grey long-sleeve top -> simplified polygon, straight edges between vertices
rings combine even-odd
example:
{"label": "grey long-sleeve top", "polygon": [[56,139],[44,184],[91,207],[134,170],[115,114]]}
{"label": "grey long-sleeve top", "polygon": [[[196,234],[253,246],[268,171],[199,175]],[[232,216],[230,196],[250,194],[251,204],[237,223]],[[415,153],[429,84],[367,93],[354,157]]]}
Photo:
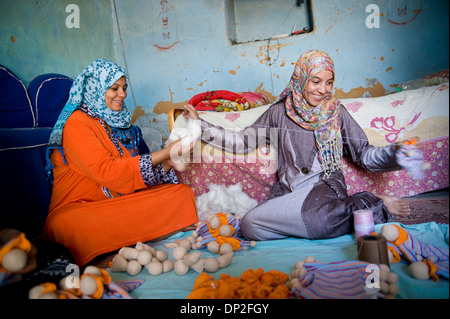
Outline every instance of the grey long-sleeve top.
{"label": "grey long-sleeve top", "polygon": [[[312,179],[317,180],[317,176],[323,172],[317,162],[318,151],[315,140],[313,131],[305,130],[288,117],[285,111],[284,100],[273,105],[250,126],[239,132],[224,129],[202,120],[202,140],[214,146],[230,152],[245,153],[254,149],[259,145],[269,143],[278,149],[278,173],[279,181],[272,191],[272,196],[281,195],[293,189],[294,185],[299,185],[310,182]],[[340,108],[339,122],[343,143],[343,154],[357,164],[371,172],[398,170],[402,168],[396,163],[395,148],[393,144],[382,147],[375,147],[369,144],[366,134],[351,116],[341,103]],[[343,174],[337,174],[335,178],[343,178]]]}

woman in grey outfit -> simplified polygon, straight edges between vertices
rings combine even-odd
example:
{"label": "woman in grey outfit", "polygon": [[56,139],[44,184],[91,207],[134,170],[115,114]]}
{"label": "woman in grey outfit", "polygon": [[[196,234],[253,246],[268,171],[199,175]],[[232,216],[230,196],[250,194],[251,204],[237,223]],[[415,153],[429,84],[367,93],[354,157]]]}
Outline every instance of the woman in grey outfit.
{"label": "woman in grey outfit", "polygon": [[[406,201],[396,197],[375,195],[365,191],[348,196],[344,176],[341,169],[341,156],[347,156],[354,162],[371,172],[397,170],[401,169],[396,160],[397,143],[380,148],[370,145],[364,132],[339,101],[331,93],[334,83],[334,64],[327,53],[317,50],[309,50],[300,56],[288,86],[280,95],[276,102],[250,126],[239,133],[219,127],[202,120],[202,140],[214,146],[231,152],[244,153],[263,143],[271,143],[278,146],[278,181],[273,188],[268,199],[244,215],[241,225],[241,235],[250,240],[269,240],[286,238],[291,236],[312,239],[333,238],[353,231],[353,211],[369,208],[373,211],[374,223],[385,223],[395,215],[401,216],[410,214],[410,208]],[[199,120],[197,112],[193,106],[188,104],[184,108],[184,116]]]}

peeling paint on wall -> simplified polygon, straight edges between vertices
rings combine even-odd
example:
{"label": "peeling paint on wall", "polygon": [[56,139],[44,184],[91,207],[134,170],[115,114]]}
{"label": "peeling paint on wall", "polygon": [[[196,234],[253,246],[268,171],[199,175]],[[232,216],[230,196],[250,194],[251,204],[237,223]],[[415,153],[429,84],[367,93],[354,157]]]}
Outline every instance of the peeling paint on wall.
{"label": "peeling paint on wall", "polygon": [[134,124],[136,122],[137,118],[145,114],[145,112],[146,111],[142,110],[142,106],[139,105],[138,107],[137,105],[133,112],[131,119],[131,123]]}
{"label": "peeling paint on wall", "polygon": [[[335,88],[335,97],[339,99],[356,98],[360,97],[364,95],[368,95],[372,97],[377,97],[382,96],[386,94],[386,90],[385,89],[381,83],[378,82],[374,84],[363,88],[362,86],[355,88],[351,89],[349,92],[345,92],[341,89],[337,88]],[[367,79],[368,84],[372,80],[368,79]]]}
{"label": "peeling paint on wall", "polygon": [[265,64],[269,62],[273,62],[271,57],[277,57],[281,48],[294,44],[293,42],[290,43],[278,43],[271,45],[269,45],[259,46],[257,55],[256,56],[260,64]]}
{"label": "peeling paint on wall", "polygon": [[[333,24],[332,24],[326,29],[324,33],[326,34],[334,25],[335,24],[338,22],[338,18],[336,18],[333,22]],[[343,10],[341,10],[337,12],[337,16],[339,16],[342,12],[343,14]],[[341,22],[343,19],[343,17],[341,17]]]}
{"label": "peeling paint on wall", "polygon": [[274,96],[269,92],[263,89],[263,82],[260,83],[260,84],[255,90],[256,93],[260,93],[264,95],[269,101],[271,103],[275,100]]}
{"label": "peeling paint on wall", "polygon": [[153,112],[156,114],[160,114],[167,113],[167,115],[171,108],[183,108],[184,105],[188,103],[187,99],[186,101],[175,103],[172,101],[162,101],[158,102],[156,106],[154,107]]}
{"label": "peeling paint on wall", "polygon": [[173,93],[170,89],[170,87],[169,86],[170,99],[172,100],[168,101],[159,101],[156,105],[153,110],[153,113],[158,114],[169,113],[170,109],[175,108],[183,108],[184,105],[188,103],[188,101],[178,102],[180,103],[174,103],[173,100]]}

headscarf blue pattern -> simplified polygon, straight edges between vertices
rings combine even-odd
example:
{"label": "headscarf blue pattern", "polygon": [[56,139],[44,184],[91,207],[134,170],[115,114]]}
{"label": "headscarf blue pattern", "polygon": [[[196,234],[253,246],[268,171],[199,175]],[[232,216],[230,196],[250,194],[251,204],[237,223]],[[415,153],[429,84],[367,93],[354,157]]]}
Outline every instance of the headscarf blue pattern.
{"label": "headscarf blue pattern", "polygon": [[[138,131],[131,124],[131,115],[124,102],[121,111],[114,111],[108,108],[105,103],[105,92],[118,80],[125,75],[126,78],[126,72],[124,68],[113,62],[101,59],[98,59],[91,63],[81,74],[77,76],[71,87],[68,100],[57,120],[50,136],[47,151],[47,163],[46,170],[50,180],[51,178],[53,167],[50,160],[50,156],[53,149],[57,149],[62,155],[65,161],[64,154],[64,150],[62,146],[63,130],[66,122],[72,113],[76,110],[83,104],[112,128],[113,133],[116,137],[120,137],[124,133],[129,136],[132,134],[136,142],[138,138]],[[133,145],[123,145],[127,147],[134,149]],[[137,155],[133,151],[133,155]]]}

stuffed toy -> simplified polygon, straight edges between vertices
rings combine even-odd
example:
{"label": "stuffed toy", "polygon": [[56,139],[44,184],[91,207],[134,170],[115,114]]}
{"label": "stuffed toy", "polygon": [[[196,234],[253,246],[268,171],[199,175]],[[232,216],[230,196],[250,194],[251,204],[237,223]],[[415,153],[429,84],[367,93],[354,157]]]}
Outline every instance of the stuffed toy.
{"label": "stuffed toy", "polygon": [[174,270],[177,275],[185,275],[191,268],[198,273],[202,273],[204,271],[213,273],[220,269],[228,266],[232,262],[232,258],[234,254],[231,249],[219,257],[217,258],[212,257],[208,258],[201,258],[201,252],[196,251],[190,252],[191,249],[198,249],[198,244],[199,244],[196,232],[194,231],[192,236],[166,244],[166,248],[173,248],[172,255],[175,259]]}
{"label": "stuffed toy", "polygon": [[28,260],[27,255],[31,249],[31,244],[26,238],[24,233],[20,233],[19,236],[12,239],[1,248],[0,253],[0,272],[17,272],[24,268]]}
{"label": "stuffed toy", "polygon": [[69,288],[65,285],[65,278],[61,279],[60,286],[61,289],[57,289],[56,285],[52,283],[43,283],[32,288],[29,292],[29,299],[134,299],[129,293],[140,286],[143,282],[143,280],[126,280],[113,282],[107,271],[94,266],[88,266],[84,271],[79,282],[79,287]]}
{"label": "stuffed toy", "polygon": [[221,212],[213,215],[208,215],[207,221],[199,224],[193,234],[197,239],[198,242],[196,246],[197,249],[207,247],[210,252],[214,253],[223,254],[234,251],[241,250],[245,250],[249,247],[256,247],[256,241],[247,241],[238,237],[239,233],[241,220],[239,216],[231,214],[226,214]]}
{"label": "stuffed toy", "polygon": [[[387,299],[394,298],[398,291],[397,283],[398,281],[398,276],[390,271],[388,266],[383,264],[378,266],[362,261],[342,261],[327,263],[316,262],[313,257],[309,256],[303,261],[299,261],[295,263],[295,269],[289,274],[287,286],[290,290],[291,297],[302,299],[374,299],[383,298]],[[378,281],[377,285],[374,280]]]}
{"label": "stuffed toy", "polygon": [[48,283],[43,283],[34,287],[30,289],[28,297],[30,298],[28,299],[79,299],[71,294],[67,295],[64,293],[60,292],[55,284],[47,282]]}
{"label": "stuffed toy", "polygon": [[115,272],[126,271],[129,275],[134,276],[140,273],[144,267],[150,274],[155,276],[172,270],[174,266],[174,262],[168,258],[167,252],[155,249],[151,246],[138,241],[134,247],[123,247],[119,250],[117,255],[114,256],[109,266],[111,271]]}
{"label": "stuffed toy", "polygon": [[413,236],[401,227],[395,224],[388,224],[381,227],[380,235],[385,237],[387,241],[389,257],[391,263],[395,263],[400,262],[409,263],[409,271],[414,278],[425,280],[429,278],[437,282],[439,277],[449,278],[449,271],[448,266],[449,254],[448,250],[443,249],[436,246],[424,243],[418,240]]}
{"label": "stuffed toy", "polygon": [[407,170],[414,180],[421,180],[424,175],[424,171],[430,168],[430,164],[424,161],[422,152],[416,148],[417,140],[415,139],[411,139],[400,143],[400,146],[396,152],[396,156],[398,164]]}
{"label": "stuffed toy", "polygon": [[[202,223],[200,221],[190,237],[178,240],[165,244],[166,248],[173,248],[172,255],[175,259],[174,268],[176,275],[185,275],[191,268],[200,274],[204,271],[213,273],[220,269],[228,266],[232,261],[234,251],[241,250],[245,250],[249,247],[256,247],[256,241],[246,241],[238,237],[238,233],[240,228],[240,219],[236,216],[231,214],[217,213],[219,214],[209,215],[207,221]],[[190,252],[191,249],[200,249],[207,248],[209,252],[221,255],[217,258],[212,257],[208,258],[201,258],[201,252]]]}
{"label": "stuffed toy", "polygon": [[150,246],[139,241],[135,247],[124,247],[119,250],[118,254],[114,256],[110,264],[110,270],[114,272],[125,271],[132,276],[139,274],[144,267],[150,275],[156,276],[173,270],[178,275],[185,275],[191,269],[199,273],[204,271],[211,272],[215,272],[219,269],[226,267],[230,264],[234,253],[231,249],[218,258],[201,258],[201,251],[190,252],[191,249],[196,249],[197,245],[197,240],[193,235],[188,237],[165,244],[165,248],[173,248],[172,253],[173,259],[169,259],[168,253],[162,250],[157,250]]}

